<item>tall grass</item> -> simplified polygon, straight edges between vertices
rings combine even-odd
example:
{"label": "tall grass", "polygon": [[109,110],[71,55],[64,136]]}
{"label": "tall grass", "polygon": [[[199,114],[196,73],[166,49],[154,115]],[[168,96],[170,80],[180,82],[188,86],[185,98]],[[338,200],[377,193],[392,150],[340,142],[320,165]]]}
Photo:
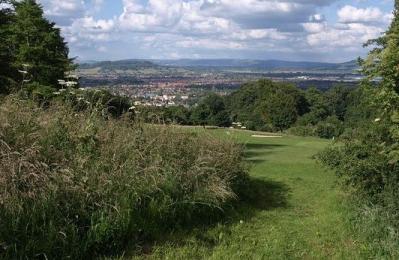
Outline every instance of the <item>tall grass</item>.
{"label": "tall grass", "polygon": [[27,101],[9,97],[1,101],[0,111],[0,257],[5,258],[45,257],[50,258],[81,258],[102,254],[111,254],[124,247],[128,243],[137,245],[170,230],[189,226],[197,222],[208,222],[236,198],[247,179],[247,174],[242,164],[242,147],[228,141],[222,141],[210,136],[191,133],[170,127],[145,125],[127,120],[104,120],[97,111],[79,113],[65,105],[55,104],[44,110]]}

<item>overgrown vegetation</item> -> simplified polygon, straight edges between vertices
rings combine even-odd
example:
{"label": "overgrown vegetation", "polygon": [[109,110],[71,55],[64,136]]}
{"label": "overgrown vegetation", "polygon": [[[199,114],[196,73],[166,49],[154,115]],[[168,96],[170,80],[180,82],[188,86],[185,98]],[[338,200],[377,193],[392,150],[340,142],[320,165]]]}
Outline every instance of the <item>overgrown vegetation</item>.
{"label": "overgrown vegetation", "polygon": [[77,113],[75,109],[57,103],[44,110],[31,103],[14,97],[7,97],[0,107],[0,184],[2,188],[0,195],[0,256],[6,258],[31,258],[39,256],[50,258],[78,258],[113,252],[125,246],[128,241],[130,245],[150,240],[163,232],[200,223],[210,222],[212,218],[222,215],[220,210],[233,201],[248,178],[241,162],[241,146],[206,135],[201,136],[172,128],[151,126],[134,123],[128,119],[122,120],[104,120],[99,110]]}
{"label": "overgrown vegetation", "polygon": [[[398,216],[399,208],[399,175],[398,136],[399,122],[398,118],[399,82],[399,54],[398,50],[399,42],[399,1],[395,1],[395,17],[388,31],[381,38],[368,42],[376,46],[362,62],[363,71],[367,78],[363,83],[363,88],[367,88],[374,80],[378,80],[378,87],[373,91],[374,95],[365,95],[364,102],[374,109],[374,119],[367,124],[360,125],[343,143],[332,147],[320,155],[321,160],[328,166],[336,170],[342,181],[353,192],[355,201],[360,208],[357,226],[368,238],[372,247],[371,249],[377,257],[397,258],[399,254],[397,250],[399,243],[398,233],[399,229],[399,220]],[[359,222],[366,222],[373,228],[365,227]]]}

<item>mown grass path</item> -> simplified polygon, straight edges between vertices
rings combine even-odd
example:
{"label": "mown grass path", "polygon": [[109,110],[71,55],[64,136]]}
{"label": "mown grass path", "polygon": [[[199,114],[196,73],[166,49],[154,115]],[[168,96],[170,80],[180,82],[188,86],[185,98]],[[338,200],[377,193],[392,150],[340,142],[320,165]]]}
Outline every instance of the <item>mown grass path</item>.
{"label": "mown grass path", "polygon": [[357,259],[361,258],[361,246],[349,229],[347,224],[348,218],[342,192],[336,183],[336,179],[333,173],[327,171],[312,157],[328,145],[329,141],[313,138],[292,137],[274,138],[252,138],[250,132],[244,132],[221,130],[216,130],[216,134],[223,136],[227,135],[247,145],[246,159],[251,162],[251,174],[256,195],[250,203],[245,204],[241,207],[237,216],[233,216],[224,223],[211,228],[196,230],[176,239],[177,242],[168,242],[154,247],[148,258],[189,259]]}

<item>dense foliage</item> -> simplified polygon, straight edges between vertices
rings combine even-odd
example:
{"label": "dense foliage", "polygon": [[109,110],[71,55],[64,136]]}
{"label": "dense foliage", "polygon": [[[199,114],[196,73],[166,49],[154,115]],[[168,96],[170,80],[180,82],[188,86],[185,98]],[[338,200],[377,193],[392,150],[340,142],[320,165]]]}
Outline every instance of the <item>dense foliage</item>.
{"label": "dense foliage", "polygon": [[137,109],[141,114],[141,118],[148,122],[163,123],[171,123],[185,125],[205,125],[225,127],[231,126],[233,122],[238,122],[247,129],[265,131],[283,131],[288,130],[291,134],[309,136],[318,136],[324,138],[331,138],[340,136],[345,132],[350,132],[359,125],[366,124],[375,113],[372,106],[366,102],[366,97],[374,91],[373,87],[360,87],[354,88],[338,85],[324,92],[312,87],[304,91],[291,84],[275,82],[268,80],[260,80],[244,84],[239,90],[230,95],[223,97],[214,94],[210,94],[204,98],[194,107],[188,108],[182,106],[174,107],[138,107]]}
{"label": "dense foliage", "polygon": [[226,106],[224,98],[212,93],[204,97],[195,107],[187,108],[182,106],[160,107],[137,107],[136,109],[140,118],[147,122],[156,123],[178,124],[183,125],[199,125],[203,126],[208,125],[212,126],[227,127],[231,125],[231,118]]}
{"label": "dense foliage", "polygon": [[227,99],[233,120],[241,122],[250,129],[257,130],[271,130],[273,127],[279,130],[286,129],[291,125],[296,122],[297,118],[306,112],[306,106],[304,97],[299,89],[290,84],[273,82],[269,80],[260,80],[260,81],[244,84],[241,89],[234,93],[229,97]]}
{"label": "dense foliage", "polygon": [[[399,1],[395,1],[395,17],[389,29],[381,38],[371,41],[367,44],[376,46],[362,62],[363,72],[367,77],[362,84],[364,89],[369,89],[363,94],[363,99],[356,102],[365,110],[361,112],[348,111],[349,115],[359,118],[373,116],[372,120],[368,120],[368,124],[359,124],[343,143],[332,147],[320,155],[323,162],[335,170],[342,180],[354,193],[356,200],[360,203],[361,207],[366,209],[360,219],[369,223],[374,227],[366,230],[372,242],[379,257],[397,258],[397,248],[399,244],[399,239],[397,235],[399,230],[399,199],[399,148],[398,144],[399,138],[399,114],[398,110],[399,90]],[[370,86],[375,80],[379,87],[370,90]]]}
{"label": "dense foliage", "polygon": [[[257,130],[282,130],[289,129],[289,132],[298,135],[313,135],[325,138],[337,137],[341,135],[346,127],[350,128],[355,124],[353,120],[359,116],[355,113],[360,113],[357,103],[362,98],[361,95],[365,90],[358,88],[349,88],[344,86],[338,85],[325,92],[322,92],[314,87],[308,88],[305,92],[285,83],[277,83],[265,80],[247,84],[229,98],[229,102],[233,117],[247,125],[250,129]],[[359,120],[363,122],[366,118]]]}

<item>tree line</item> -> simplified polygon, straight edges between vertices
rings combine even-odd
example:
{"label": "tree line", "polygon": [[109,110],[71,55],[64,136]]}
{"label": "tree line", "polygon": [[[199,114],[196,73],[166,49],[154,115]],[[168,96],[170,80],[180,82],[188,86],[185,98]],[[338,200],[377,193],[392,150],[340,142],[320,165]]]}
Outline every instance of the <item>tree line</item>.
{"label": "tree line", "polygon": [[326,138],[338,137],[345,132],[349,132],[358,125],[368,123],[373,114],[373,108],[369,106],[360,106],[365,102],[365,96],[373,91],[373,87],[350,87],[343,85],[338,85],[326,91],[319,90],[315,87],[311,87],[304,91],[289,83],[277,82],[265,79],[244,84],[240,89],[227,96],[223,97],[212,93],[204,98],[195,106],[188,108],[182,106],[172,107],[147,107],[137,108],[143,119],[149,122],[172,123],[186,125],[206,125],[224,127],[230,127],[233,122],[239,122],[248,130],[269,131],[288,131],[293,134],[300,135],[311,135]]}

